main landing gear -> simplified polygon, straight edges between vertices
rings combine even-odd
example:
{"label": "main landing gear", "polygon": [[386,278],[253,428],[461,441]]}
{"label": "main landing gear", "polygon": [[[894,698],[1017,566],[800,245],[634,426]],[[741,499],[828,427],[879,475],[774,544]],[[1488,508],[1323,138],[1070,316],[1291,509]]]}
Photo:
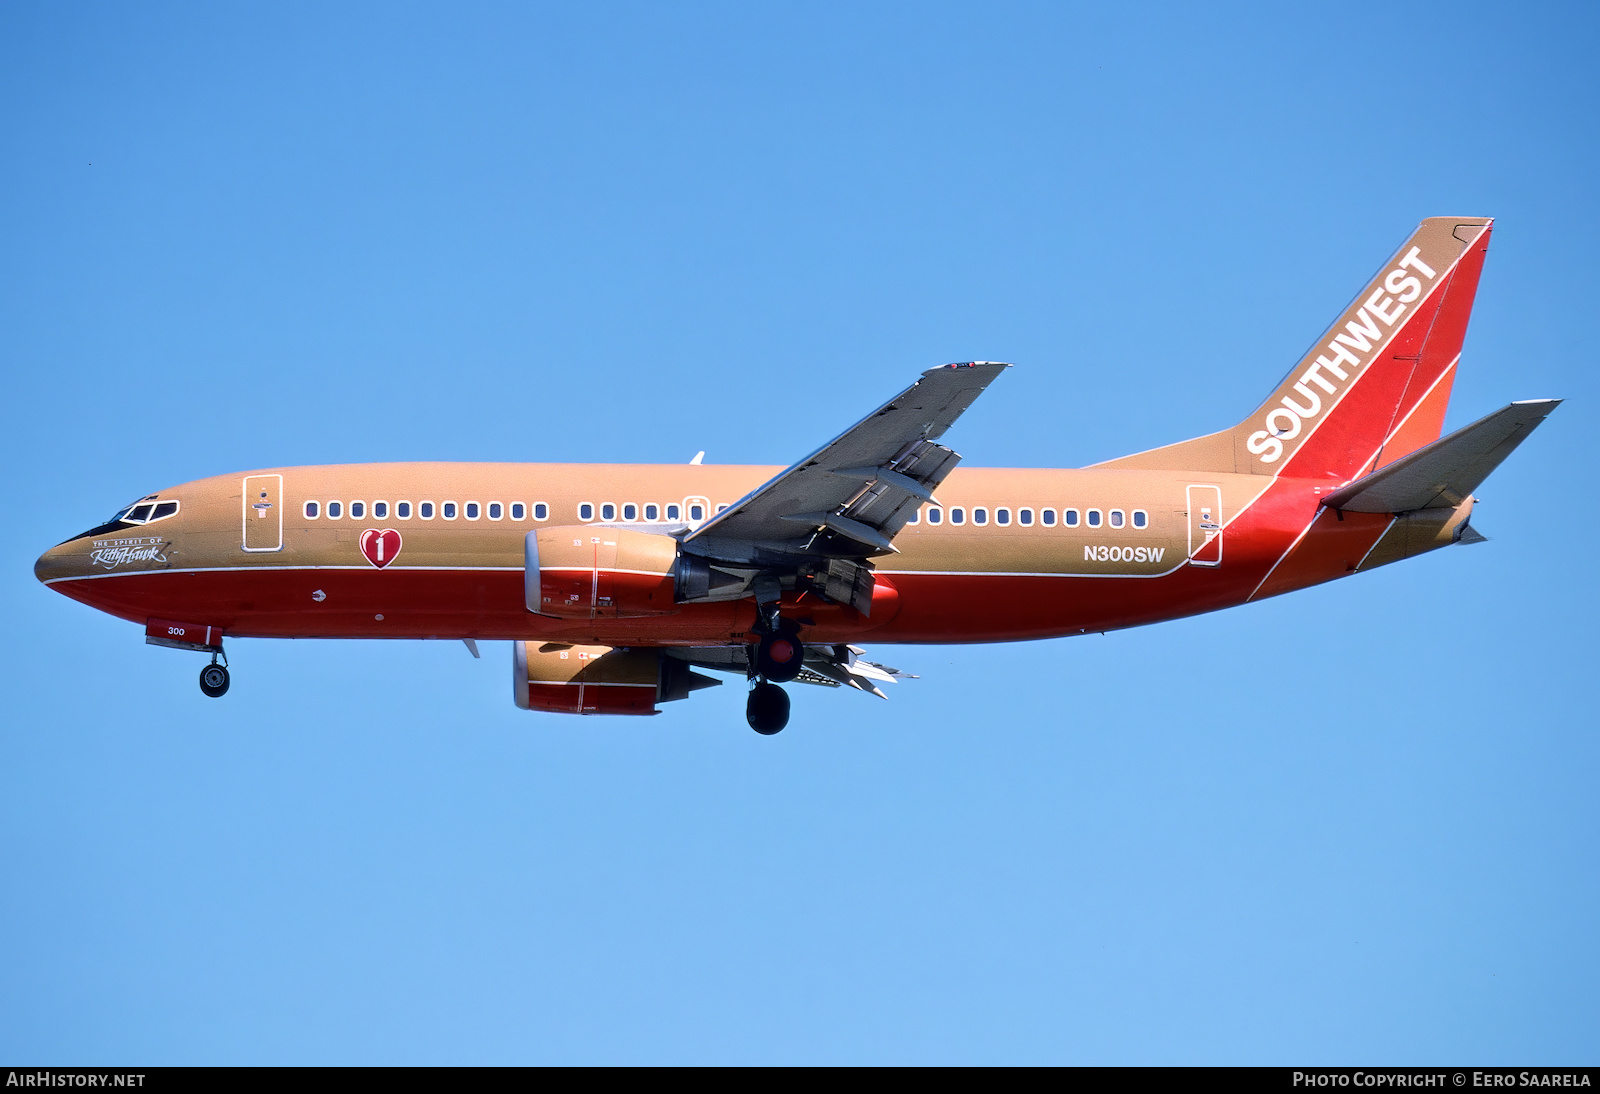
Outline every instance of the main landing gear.
{"label": "main landing gear", "polygon": [[787,724],[790,712],[790,701],[785,691],[775,684],[759,679],[750,691],[747,703],[747,720],[752,729],[763,735],[772,735],[781,731]]}
{"label": "main landing gear", "polygon": [[216,660],[217,654],[213,653],[213,661],[201,671],[199,678],[200,689],[207,697],[218,698],[225,694],[230,687],[230,676],[226,663],[218,664]]}
{"label": "main landing gear", "polygon": [[788,724],[791,700],[778,684],[796,679],[803,666],[805,653],[797,625],[778,616],[776,601],[764,606],[758,628],[760,639],[751,652],[750,669],[754,683],[747,701],[747,720],[752,729],[764,735],[777,734]]}

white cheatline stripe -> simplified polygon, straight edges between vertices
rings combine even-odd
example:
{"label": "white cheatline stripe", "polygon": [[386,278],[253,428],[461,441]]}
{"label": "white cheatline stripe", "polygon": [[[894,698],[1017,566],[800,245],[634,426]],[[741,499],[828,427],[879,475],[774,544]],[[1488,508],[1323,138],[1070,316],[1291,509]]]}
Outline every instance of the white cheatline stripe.
{"label": "white cheatline stripe", "polygon": [[1305,537],[1322,513],[1325,507],[1319,505],[1311,519],[1279,557],[1243,602],[1248,603],[1255,596],[1270,577],[1294,549]]}
{"label": "white cheatline stripe", "polygon": [[[1360,466],[1364,469],[1376,459],[1442,381],[1456,369],[1460,358],[1459,353],[1429,387],[1412,408],[1394,427],[1380,445]],[[1307,534],[1323,511],[1323,507],[1319,507],[1317,513],[1275,563],[1247,598],[1246,602],[1252,599],[1280,565]],[[1357,571],[1393,525],[1393,518],[1357,564]],[[1356,480],[1350,479],[1340,485],[1345,485]]]}
{"label": "white cheatline stripe", "polygon": [[1399,517],[1391,517],[1389,524],[1385,526],[1383,533],[1375,540],[1373,544],[1357,563],[1356,568],[1359,571],[1375,548],[1386,537],[1389,532],[1398,521]]}
{"label": "white cheatline stripe", "polygon": [[[655,577],[671,576],[672,571],[661,571],[599,567],[607,573]],[[539,571],[549,573],[578,573],[589,574],[595,571],[596,567],[592,565],[559,567],[553,566],[541,566]],[[526,567],[512,567],[520,572]],[[358,569],[362,567],[352,567]]]}
{"label": "white cheatline stripe", "polygon": [[543,681],[531,679],[527,682],[531,686],[567,686],[590,687],[626,687],[655,689],[658,685],[652,684],[634,684],[618,682],[601,682],[574,680],[558,681]]}
{"label": "white cheatline stripe", "polygon": [[1363,470],[1375,461],[1432,393],[1441,382],[1455,371],[1460,358],[1459,354],[1429,387],[1416,403],[1390,431],[1377,448],[1360,466]]}
{"label": "white cheatline stripe", "polygon": [[1182,569],[1188,560],[1180,550],[1174,553],[1183,560],[1170,569],[1150,574],[1054,572],[976,571],[920,570],[892,570],[876,569],[872,572],[885,576],[978,577],[1033,578],[1123,578],[1146,579],[1163,577]]}
{"label": "white cheatline stripe", "polygon": [[[371,565],[340,565],[247,566],[173,568],[150,570],[133,570],[113,573],[78,575],[54,578],[44,581],[46,585],[61,582],[161,575],[224,572],[247,572],[270,571],[274,572],[344,570],[353,571],[369,571],[379,569]],[[385,571],[437,572],[524,572],[525,566],[498,567],[448,566],[404,566],[392,563]]]}
{"label": "white cheatline stripe", "polygon": [[[1287,477],[1287,471],[1307,445],[1318,430],[1331,419],[1335,411],[1350,394],[1355,391],[1385,350],[1392,344],[1399,332],[1415,320],[1425,304],[1437,293],[1442,291],[1453,279],[1453,275],[1460,262],[1472,251],[1473,245],[1469,245],[1430,287],[1428,292],[1419,300],[1410,318],[1389,330],[1387,338],[1381,343],[1375,345],[1371,354],[1352,383],[1347,386],[1327,408],[1306,434],[1294,451],[1272,474],[1272,478]],[[1380,272],[1396,260],[1393,258],[1381,268]],[[1328,332],[1333,332],[1334,328],[1330,327]]]}

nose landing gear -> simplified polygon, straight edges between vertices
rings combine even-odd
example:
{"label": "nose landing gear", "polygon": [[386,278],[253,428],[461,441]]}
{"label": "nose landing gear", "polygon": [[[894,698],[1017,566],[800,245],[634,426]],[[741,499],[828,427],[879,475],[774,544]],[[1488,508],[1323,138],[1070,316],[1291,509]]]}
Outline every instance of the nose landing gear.
{"label": "nose landing gear", "polygon": [[200,689],[206,696],[214,698],[220,697],[228,691],[230,684],[230,676],[226,663],[218,664],[216,660],[217,655],[213,654],[213,661],[201,671],[199,678]]}

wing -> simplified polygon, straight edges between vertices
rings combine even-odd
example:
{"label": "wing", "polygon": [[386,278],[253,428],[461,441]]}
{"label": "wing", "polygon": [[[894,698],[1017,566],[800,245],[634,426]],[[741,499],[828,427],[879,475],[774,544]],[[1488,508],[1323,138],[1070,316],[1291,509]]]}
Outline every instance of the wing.
{"label": "wing", "polygon": [[[832,560],[862,560],[894,551],[892,539],[961,458],[936,441],[1008,364],[992,362],[973,362],[937,367],[846,432],[714,517],[684,540],[686,550],[720,561],[762,568]],[[844,594],[833,598],[849,601],[857,598]]]}

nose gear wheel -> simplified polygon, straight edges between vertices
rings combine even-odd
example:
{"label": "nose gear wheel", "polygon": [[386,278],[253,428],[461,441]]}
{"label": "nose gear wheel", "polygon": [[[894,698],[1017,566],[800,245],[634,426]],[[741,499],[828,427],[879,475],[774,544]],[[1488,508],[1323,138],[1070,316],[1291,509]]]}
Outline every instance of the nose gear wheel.
{"label": "nose gear wheel", "polygon": [[220,664],[213,663],[206,666],[201,672],[199,678],[200,689],[206,696],[215,698],[220,697],[228,691],[230,684],[230,675],[227,668]]}

